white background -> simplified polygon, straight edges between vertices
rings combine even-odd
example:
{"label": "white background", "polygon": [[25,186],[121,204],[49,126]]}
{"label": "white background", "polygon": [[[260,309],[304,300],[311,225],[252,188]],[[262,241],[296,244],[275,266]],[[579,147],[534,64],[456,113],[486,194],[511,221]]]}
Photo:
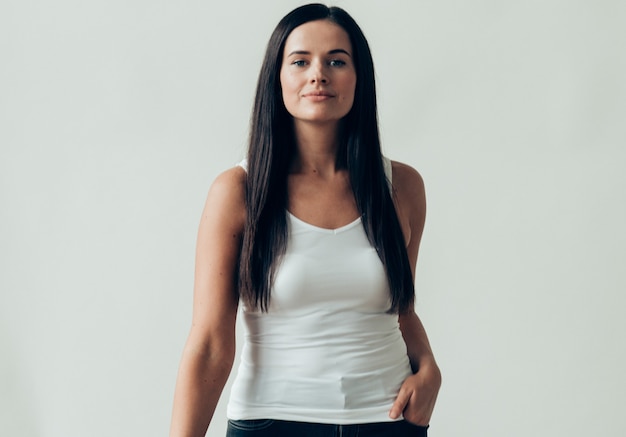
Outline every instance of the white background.
{"label": "white background", "polygon": [[[445,379],[429,435],[433,436],[626,436],[626,316],[626,200],[626,3],[620,0],[466,1],[347,1],[337,1],[357,19],[370,41],[377,70],[384,153],[416,167],[426,180],[429,210],[417,272],[418,312],[424,320]],[[302,1],[198,1],[128,0],[70,1],[0,0],[0,435],[62,437],[167,436],[177,367],[190,322],[195,235],[206,192],[215,175],[237,162],[244,152],[255,83],[266,42],[279,19]],[[225,427],[225,394],[208,435],[221,436]]]}

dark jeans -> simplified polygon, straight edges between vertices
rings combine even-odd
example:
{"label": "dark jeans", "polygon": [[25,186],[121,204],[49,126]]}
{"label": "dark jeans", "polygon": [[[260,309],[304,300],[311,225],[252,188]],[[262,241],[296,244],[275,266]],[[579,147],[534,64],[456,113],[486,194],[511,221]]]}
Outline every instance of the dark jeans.
{"label": "dark jeans", "polygon": [[368,423],[364,424],[340,425],[287,421],[268,419],[261,419],[257,420],[229,420],[226,437],[427,437],[427,426],[418,426],[405,421]]}

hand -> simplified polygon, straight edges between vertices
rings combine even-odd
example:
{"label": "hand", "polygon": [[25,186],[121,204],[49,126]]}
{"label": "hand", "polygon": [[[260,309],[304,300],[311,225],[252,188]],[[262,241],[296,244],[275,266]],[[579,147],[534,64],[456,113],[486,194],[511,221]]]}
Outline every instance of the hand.
{"label": "hand", "polygon": [[418,372],[406,378],[401,387],[397,397],[389,413],[390,418],[397,419],[402,413],[407,421],[417,425],[426,426],[429,424],[441,383],[441,375],[439,369],[434,362],[430,365],[421,367]]}

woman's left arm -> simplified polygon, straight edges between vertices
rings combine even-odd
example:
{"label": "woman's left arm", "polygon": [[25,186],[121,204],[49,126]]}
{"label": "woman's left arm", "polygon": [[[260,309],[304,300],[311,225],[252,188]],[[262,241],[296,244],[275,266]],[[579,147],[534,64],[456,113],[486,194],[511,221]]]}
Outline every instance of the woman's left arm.
{"label": "woman's left arm", "polygon": [[[400,329],[407,347],[407,351],[414,374],[408,377],[402,385],[389,414],[391,418],[396,419],[402,414],[406,420],[415,424],[424,426],[429,424],[441,383],[441,374],[436,362],[424,327],[413,308],[399,315]],[[394,199],[400,222],[407,240],[407,251],[414,279],[420,241],[424,226],[426,211],[425,193],[423,180],[417,171],[404,164],[393,162],[393,175]]]}

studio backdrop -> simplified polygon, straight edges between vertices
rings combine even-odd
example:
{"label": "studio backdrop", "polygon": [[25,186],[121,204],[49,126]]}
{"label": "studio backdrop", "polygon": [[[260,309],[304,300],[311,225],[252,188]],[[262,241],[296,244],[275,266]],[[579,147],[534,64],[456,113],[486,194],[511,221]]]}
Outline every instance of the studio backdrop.
{"label": "studio backdrop", "polygon": [[[384,154],[419,169],[427,187],[428,215],[417,270],[417,311],[426,327],[443,374],[443,385],[430,429],[432,437],[626,436],[626,341],[626,229],[626,3],[619,0],[471,1],[343,1],[334,3],[351,12],[370,41],[375,63]],[[167,436],[177,369],[191,320],[195,238],[204,199],[214,177],[244,156],[256,80],[266,43],[279,18],[303,1],[199,1],[125,0],[71,1],[1,0],[0,13],[0,435],[26,437]],[[224,436],[228,384],[207,435]]]}

